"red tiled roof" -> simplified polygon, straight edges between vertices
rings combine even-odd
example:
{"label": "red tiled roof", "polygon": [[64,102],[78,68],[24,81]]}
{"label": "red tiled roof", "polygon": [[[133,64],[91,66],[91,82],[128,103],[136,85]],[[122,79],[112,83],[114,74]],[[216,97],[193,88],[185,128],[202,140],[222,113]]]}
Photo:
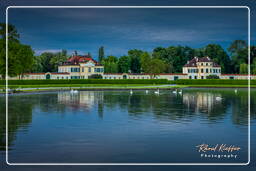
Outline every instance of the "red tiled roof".
{"label": "red tiled roof", "polygon": [[70,73],[66,72],[53,72],[55,73],[51,73],[49,74],[56,75],[70,75]]}
{"label": "red tiled roof", "polygon": [[[68,75],[71,73],[65,72],[53,72],[49,74],[56,75]],[[45,73],[24,73],[24,75],[44,75],[48,73],[49,72]]]}
{"label": "red tiled roof", "polygon": [[205,57],[198,58],[198,62],[214,62],[208,57],[209,56]]}
{"label": "red tiled roof", "polygon": [[[139,75],[137,76],[142,75],[155,75],[151,73],[128,73],[126,74],[128,75],[135,76]],[[158,74],[154,74],[157,75],[186,75],[188,74],[178,73],[162,73]],[[127,75],[123,73],[122,73],[104,73],[104,75],[124,75],[122,74]]]}
{"label": "red tiled roof", "polygon": [[82,62],[87,62],[91,60],[92,61],[95,63],[97,63],[97,61],[96,61],[90,57],[88,56],[74,56],[70,58],[66,61],[73,63],[76,63],[74,64]]}
{"label": "red tiled roof", "polygon": [[188,62],[188,63],[183,66],[186,67],[197,67],[197,62],[209,62],[213,62],[213,66],[214,67],[219,67],[221,66],[214,62],[213,61],[213,60],[208,57],[203,57],[201,58],[195,57],[189,61]]}

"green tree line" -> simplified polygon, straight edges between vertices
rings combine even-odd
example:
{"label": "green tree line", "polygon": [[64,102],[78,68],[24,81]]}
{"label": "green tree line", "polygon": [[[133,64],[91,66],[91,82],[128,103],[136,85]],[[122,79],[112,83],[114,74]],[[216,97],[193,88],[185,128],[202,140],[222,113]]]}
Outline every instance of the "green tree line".
{"label": "green tree line", "polygon": [[[105,56],[104,48],[102,45],[99,49],[98,59],[104,66],[105,73],[150,73],[154,74],[163,73],[182,73],[182,68],[186,62],[196,56],[199,57],[208,56],[221,66],[223,73],[237,73],[246,74],[248,70],[248,49],[247,42],[243,40],[235,40],[230,45],[226,52],[219,44],[209,44],[201,48],[193,48],[186,46],[180,46],[158,47],[154,48],[151,52],[144,51],[137,49],[132,49],[128,51],[126,55],[118,57],[111,55]],[[57,68],[60,63],[65,61],[71,56],[67,54],[67,50],[63,50],[55,53],[51,52],[45,52],[36,56],[30,46],[22,44],[19,40],[19,33],[13,25],[8,25],[8,74],[11,76],[21,76],[27,72],[57,72]],[[5,71],[6,61],[5,55],[6,24],[0,23],[0,73],[3,79],[6,75]],[[256,46],[250,46],[251,66],[251,73],[256,75]],[[77,50],[74,55],[78,55]]]}

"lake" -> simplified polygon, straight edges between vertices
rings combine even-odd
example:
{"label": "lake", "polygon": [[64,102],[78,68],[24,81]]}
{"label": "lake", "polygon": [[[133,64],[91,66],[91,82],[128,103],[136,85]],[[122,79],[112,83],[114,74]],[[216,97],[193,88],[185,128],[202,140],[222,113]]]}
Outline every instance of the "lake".
{"label": "lake", "polygon": [[[134,90],[132,95],[129,90],[119,91],[81,91],[74,93],[67,91],[10,95],[9,100],[9,163],[16,163],[185,163],[246,163],[248,159],[248,89],[238,89],[237,93],[234,89],[198,89],[187,88],[177,92],[170,90],[160,90],[159,94],[155,94],[154,90]],[[5,139],[4,128],[5,122],[3,118],[5,114],[5,97],[1,95],[0,100],[1,119],[0,146],[1,155],[5,155]],[[256,117],[256,91],[254,88],[251,92],[251,117],[252,125],[255,125]],[[215,151],[200,152],[197,146],[205,143],[209,147],[218,147]],[[218,151],[221,145],[228,147],[239,147],[239,150],[227,151]]]}

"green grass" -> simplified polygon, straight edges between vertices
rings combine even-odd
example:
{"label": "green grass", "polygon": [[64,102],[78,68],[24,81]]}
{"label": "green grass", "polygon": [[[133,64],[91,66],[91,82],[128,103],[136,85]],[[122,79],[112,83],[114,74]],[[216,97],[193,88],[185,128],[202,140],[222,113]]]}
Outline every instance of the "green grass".
{"label": "green grass", "polygon": [[[88,87],[135,87],[152,86],[157,86],[158,84],[156,85],[154,84],[110,84],[112,85],[108,84],[46,84],[44,85],[8,85],[9,88],[36,88],[53,87],[81,87],[85,88]],[[1,85],[0,87],[3,88],[6,86]],[[159,85],[163,85],[161,84],[159,84]]]}

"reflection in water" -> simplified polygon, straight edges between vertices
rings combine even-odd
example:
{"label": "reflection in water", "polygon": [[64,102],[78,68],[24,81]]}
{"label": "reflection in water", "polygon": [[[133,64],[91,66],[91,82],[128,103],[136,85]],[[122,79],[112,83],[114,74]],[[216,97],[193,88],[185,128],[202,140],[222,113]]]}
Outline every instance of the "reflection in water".
{"label": "reflection in water", "polygon": [[[248,96],[247,91],[242,90],[235,94],[234,91],[228,90],[222,90],[218,89],[214,90],[209,90],[187,89],[189,90],[184,90],[182,95],[178,94],[174,94],[170,91],[160,91],[160,95],[153,94],[153,91],[147,94],[143,91],[135,91],[132,95],[127,91],[82,91],[77,94],[72,94],[69,92],[62,92],[46,94],[14,95],[9,97],[9,142],[11,147],[15,141],[15,135],[17,131],[26,131],[32,120],[32,116],[37,114],[36,111],[39,110],[47,114],[63,114],[70,110],[72,115],[72,111],[82,111],[85,113],[96,108],[99,118],[104,118],[105,110],[112,111],[120,110],[122,112],[128,112],[129,116],[139,119],[141,117],[151,117],[154,119],[172,122],[193,122],[192,118],[197,117],[205,119],[211,122],[220,121],[228,115],[231,115],[233,124],[240,125],[247,125],[248,117]],[[0,150],[4,150],[5,146],[5,108],[4,97],[0,97],[0,110],[1,116],[0,125],[1,129],[0,134]],[[253,120],[255,120],[256,102],[256,94],[254,90],[251,95],[251,115]],[[221,97],[221,100],[220,100],[215,97]]]}
{"label": "reflection in water", "polygon": [[60,92],[57,94],[58,102],[59,104],[63,104],[68,107],[70,107],[74,109],[81,109],[88,110],[94,107],[92,106],[103,101],[103,94],[102,92],[90,91],[81,91],[80,93],[76,94],[65,91],[67,92]]}

